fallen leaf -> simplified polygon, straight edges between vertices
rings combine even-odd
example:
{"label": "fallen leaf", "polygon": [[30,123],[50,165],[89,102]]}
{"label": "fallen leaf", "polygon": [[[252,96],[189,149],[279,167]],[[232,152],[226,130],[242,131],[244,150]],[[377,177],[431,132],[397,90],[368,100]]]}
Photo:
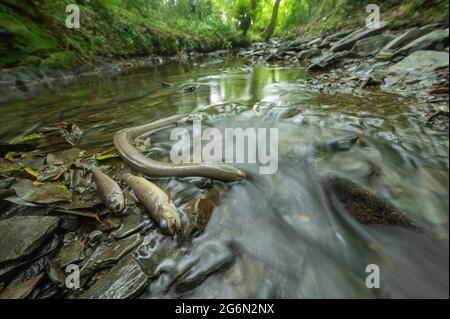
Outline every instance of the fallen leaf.
{"label": "fallen leaf", "polygon": [[34,170],[29,167],[22,164],[20,164],[20,167],[26,172],[34,177],[38,177],[40,175],[39,172],[38,172]]}
{"label": "fallen leaf", "polygon": [[120,156],[118,152],[117,151],[113,151],[113,152],[101,154],[97,155],[95,158],[99,161],[111,158],[115,158]]}
{"label": "fallen leaf", "polygon": [[43,135],[38,133],[34,133],[36,134],[32,134],[24,136],[18,137],[14,139],[10,142],[10,144],[14,144],[17,143],[31,140],[41,138],[43,137]]}
{"label": "fallen leaf", "polygon": [[73,210],[69,210],[56,208],[52,211],[56,212],[70,214],[80,216],[96,219],[99,223],[103,223],[102,222],[99,217],[98,213],[88,212],[79,211]]}
{"label": "fallen leaf", "polygon": [[17,182],[11,187],[16,191],[16,193],[19,197],[26,201],[36,203],[47,204],[59,202],[71,202],[72,194],[64,185],[57,184],[53,182],[51,183],[33,183],[29,180],[21,180]]}

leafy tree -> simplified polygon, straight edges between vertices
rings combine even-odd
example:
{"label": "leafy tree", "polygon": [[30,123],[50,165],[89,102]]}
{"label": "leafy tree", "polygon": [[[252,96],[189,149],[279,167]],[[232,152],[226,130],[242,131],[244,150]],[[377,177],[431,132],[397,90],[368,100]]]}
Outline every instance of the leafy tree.
{"label": "leafy tree", "polygon": [[267,40],[272,36],[275,30],[277,23],[279,8],[281,1],[282,0],[276,0],[273,11],[271,21],[267,29],[266,30],[263,35],[264,39]]}

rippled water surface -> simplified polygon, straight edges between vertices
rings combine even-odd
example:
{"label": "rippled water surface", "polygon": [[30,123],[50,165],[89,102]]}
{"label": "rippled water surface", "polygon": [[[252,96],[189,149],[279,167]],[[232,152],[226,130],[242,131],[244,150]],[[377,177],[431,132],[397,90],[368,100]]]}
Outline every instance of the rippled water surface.
{"label": "rippled water surface", "polygon": [[[143,269],[153,277],[142,297],[262,298],[269,297],[289,298],[344,297],[370,298],[377,297],[448,297],[448,144],[444,133],[434,132],[424,127],[420,107],[414,99],[372,90],[358,90],[352,94],[335,92],[318,92],[308,89],[306,73],[299,67],[246,66],[240,60],[230,59],[223,64],[211,65],[173,63],[100,79],[84,79],[70,86],[45,92],[35,97],[1,105],[0,137],[6,140],[65,120],[75,122],[84,132],[78,148],[105,150],[113,146],[112,137],[119,129],[149,122],[174,114],[196,112],[208,115],[205,126],[223,129],[233,127],[276,127],[279,131],[279,168],[275,175],[261,175],[257,164],[236,164],[248,174],[246,182],[229,184],[195,178],[153,180],[169,193],[182,213],[186,230],[179,240],[164,237],[154,230],[146,234],[143,244],[133,253]],[[327,176],[339,176],[379,195],[421,226],[416,230],[396,225],[372,226],[361,223],[350,214],[342,201],[327,185]],[[198,228],[199,218],[192,213],[194,204],[200,196],[209,196],[213,192],[215,207],[206,225]],[[148,154],[161,159],[167,158],[172,143],[169,138],[170,131],[164,130],[155,135]],[[377,264],[381,271],[380,289],[368,289],[365,284],[368,264]],[[198,89],[191,93],[178,93],[178,86],[186,83],[199,83]],[[66,144],[46,145],[45,152],[71,147]],[[172,82],[174,87],[162,87],[160,82]],[[195,227],[200,229],[195,236],[189,235]],[[355,135],[359,141],[352,145]]]}

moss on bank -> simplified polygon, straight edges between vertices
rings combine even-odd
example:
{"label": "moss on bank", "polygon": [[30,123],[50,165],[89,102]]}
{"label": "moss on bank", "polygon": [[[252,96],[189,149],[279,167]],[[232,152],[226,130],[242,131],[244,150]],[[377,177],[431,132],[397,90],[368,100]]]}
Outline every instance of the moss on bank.
{"label": "moss on bank", "polygon": [[[182,51],[209,51],[244,44],[248,41],[237,28],[235,17],[228,17],[228,22],[224,22],[224,11],[209,10],[200,15],[184,14],[192,4],[200,1],[189,2],[175,1],[181,6],[176,13],[169,9],[161,10],[161,0],[0,0],[0,68],[13,68],[18,66],[34,68],[42,64],[52,68],[72,68],[80,64],[89,64],[96,55],[108,58],[128,58],[153,54],[172,55]],[[321,33],[328,34],[342,30],[362,27],[367,14],[364,8],[374,0],[295,0],[289,8],[294,19],[286,19],[278,27],[276,35],[282,37],[296,35],[314,36]],[[448,15],[448,0],[381,0],[376,2],[380,6],[382,19],[389,22],[394,29],[442,22]],[[81,15],[80,30],[66,29],[65,22],[67,17],[66,6],[74,2],[79,5]],[[268,22],[259,16],[256,30],[263,30]],[[260,34],[249,32],[251,38],[258,40]],[[240,1],[220,5],[234,7]],[[259,1],[267,7],[269,2]],[[270,18],[270,9],[267,14]],[[207,4],[206,0],[201,3]]]}
{"label": "moss on bank", "polygon": [[93,56],[103,56],[109,58],[132,57],[154,54],[170,55],[182,51],[206,51],[238,45],[245,40],[235,28],[216,21],[209,22],[191,21],[178,17],[168,20],[149,10],[144,11],[129,8],[126,1],[91,0],[77,1],[80,8],[80,30],[65,28],[65,21],[68,14],[65,10],[67,5],[75,1],[69,0],[48,0],[44,1],[24,0],[1,0],[0,5],[0,68],[10,68],[20,66],[33,67],[43,64],[53,68],[70,68],[79,63],[92,61]]}
{"label": "moss on bank", "polygon": [[380,6],[381,19],[389,23],[392,29],[398,29],[444,22],[448,18],[449,0],[386,0],[374,2],[373,0],[322,0],[318,6],[311,9],[310,16],[307,23],[296,30],[296,35],[306,35],[313,36],[320,33],[329,34],[348,29],[359,28],[365,25],[365,20],[368,15],[365,9],[368,4],[375,3]]}

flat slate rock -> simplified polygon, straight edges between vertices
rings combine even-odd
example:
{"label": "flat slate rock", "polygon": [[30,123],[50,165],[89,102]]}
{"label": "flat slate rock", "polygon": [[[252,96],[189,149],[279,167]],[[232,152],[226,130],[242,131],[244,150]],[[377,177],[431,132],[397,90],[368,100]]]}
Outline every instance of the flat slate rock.
{"label": "flat slate rock", "polygon": [[60,259],[60,266],[61,268],[67,266],[67,265],[79,262],[85,259],[84,248],[85,250],[85,245],[83,240],[82,239],[78,239],[66,245],[65,245],[61,248]]}
{"label": "flat slate rock", "polygon": [[449,68],[449,52],[443,51],[421,50],[423,51],[417,51],[413,53],[401,61],[390,67],[388,70],[389,73],[400,74],[422,74],[427,72],[431,72],[438,69],[443,68]]}
{"label": "flat slate rock", "polygon": [[128,215],[123,217],[122,223],[120,227],[114,232],[114,238],[118,240],[125,238],[134,234],[140,231],[146,226],[150,224],[150,222],[142,213],[139,208],[135,208]]}
{"label": "flat slate rock", "polygon": [[372,56],[376,54],[381,51],[381,50],[387,43],[391,42],[394,38],[392,35],[386,34],[382,34],[367,38],[357,41],[354,47],[356,51],[361,57],[365,57]]}
{"label": "flat slate rock", "polygon": [[424,35],[420,37],[406,45],[395,52],[395,56],[405,56],[417,51],[424,50],[442,50],[449,45],[449,29],[439,29]]}
{"label": "flat slate rock", "polygon": [[0,234],[2,235],[2,239],[0,242],[0,265],[14,261],[28,256],[35,252],[54,231],[58,227],[59,218],[51,216],[17,216],[4,220],[0,220]]}
{"label": "flat slate rock", "polygon": [[379,28],[369,28],[371,29],[366,28],[357,30],[342,39],[334,44],[331,49],[332,52],[336,52],[348,50],[352,49],[355,43],[360,40],[366,38],[374,36],[380,34],[388,28],[388,24],[385,22],[381,22]]}
{"label": "flat slate rock", "polygon": [[107,273],[101,277],[98,281],[81,296],[84,299],[124,299],[131,298],[135,296],[144,289],[149,279],[147,275],[143,272],[138,263],[131,255],[124,258]]}
{"label": "flat slate rock", "polygon": [[396,49],[397,50],[411,42],[417,39],[430,32],[430,29],[418,28],[413,28],[404,32],[397,36],[384,47],[380,52],[377,57],[377,59],[389,59],[393,57]]}
{"label": "flat slate rock", "polygon": [[126,255],[142,241],[142,237],[138,234],[129,237],[128,238],[110,243],[102,243],[94,252],[86,262],[84,266],[81,270],[81,275],[93,273],[91,272],[108,267],[115,264],[122,258]]}

